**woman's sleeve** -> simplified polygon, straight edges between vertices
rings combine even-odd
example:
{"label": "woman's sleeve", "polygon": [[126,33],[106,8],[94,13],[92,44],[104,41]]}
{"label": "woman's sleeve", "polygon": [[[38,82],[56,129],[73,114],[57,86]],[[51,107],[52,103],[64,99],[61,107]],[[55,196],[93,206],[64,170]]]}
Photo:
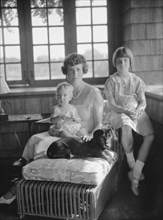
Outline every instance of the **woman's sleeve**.
{"label": "woman's sleeve", "polygon": [[111,78],[110,76],[106,81],[105,84],[104,91],[105,97],[108,101],[110,104],[114,99],[114,94],[113,96],[114,92],[114,84],[112,79]]}
{"label": "woman's sleeve", "polygon": [[73,117],[75,121],[80,123],[81,121],[81,119],[79,115],[76,107],[74,105],[74,113]]}
{"label": "woman's sleeve", "polygon": [[103,98],[99,89],[96,89],[94,93],[93,94],[92,100],[93,104],[93,112],[95,124],[95,128],[92,130],[94,131],[101,128],[102,124],[103,116],[103,112],[104,102]]}

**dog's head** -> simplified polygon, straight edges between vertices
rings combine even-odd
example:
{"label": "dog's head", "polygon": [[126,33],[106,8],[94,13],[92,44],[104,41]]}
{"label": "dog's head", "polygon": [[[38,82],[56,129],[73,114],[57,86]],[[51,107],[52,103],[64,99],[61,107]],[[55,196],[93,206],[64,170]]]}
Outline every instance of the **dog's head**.
{"label": "dog's head", "polygon": [[65,158],[69,159],[71,157],[71,153],[69,148],[67,144],[63,142],[59,141],[56,141],[52,143],[49,147],[47,151],[47,156],[52,159],[59,158]]}
{"label": "dog's head", "polygon": [[118,134],[116,130],[114,128],[110,127],[109,128],[105,128],[104,130],[106,141],[106,145],[109,150],[112,146],[113,141],[116,142],[118,141]]}
{"label": "dog's head", "polygon": [[96,130],[93,134],[93,138],[95,142],[96,146],[97,146],[102,150],[104,150],[106,147],[106,140],[104,132],[102,129],[100,129]]}

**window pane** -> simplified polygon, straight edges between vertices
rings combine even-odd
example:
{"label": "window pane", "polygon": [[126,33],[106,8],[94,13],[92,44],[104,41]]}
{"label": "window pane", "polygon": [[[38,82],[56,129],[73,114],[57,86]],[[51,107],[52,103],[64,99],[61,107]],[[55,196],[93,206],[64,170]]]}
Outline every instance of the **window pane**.
{"label": "window pane", "polygon": [[76,0],[76,6],[90,6],[90,0]]}
{"label": "window pane", "polygon": [[77,27],[77,40],[78,44],[80,42],[91,42],[91,27]]}
{"label": "window pane", "polygon": [[31,14],[32,26],[46,26],[47,24],[47,14],[46,9],[42,9],[38,8],[40,9],[33,9],[31,10]]}
{"label": "window pane", "polygon": [[33,33],[32,31],[33,35],[33,44],[47,44],[48,43],[47,34],[47,28],[34,28],[32,29]]}
{"label": "window pane", "polygon": [[17,9],[2,9],[2,16],[3,26],[14,26],[12,25],[18,26],[18,18]]}
{"label": "window pane", "polygon": [[93,36],[94,42],[103,42],[103,41],[107,42],[108,38],[107,37],[107,26],[94,26],[93,29]]}
{"label": "window pane", "polygon": [[56,27],[54,28],[49,28],[50,40],[51,45],[53,43],[64,43],[64,31],[63,27]]}
{"label": "window pane", "polygon": [[2,44],[2,28],[0,28],[0,44]]}
{"label": "window pane", "polygon": [[57,1],[55,0],[47,0],[48,6],[49,7],[62,7],[63,5],[62,0]]}
{"label": "window pane", "polygon": [[65,57],[65,50],[63,45],[57,45],[59,46],[55,45],[57,46],[50,46],[50,60],[53,61],[63,61]]}
{"label": "window pane", "polygon": [[48,11],[49,21],[49,25],[63,25],[63,9],[49,9]]}
{"label": "window pane", "polygon": [[6,46],[5,49],[5,61],[8,62],[20,62],[20,46]]}
{"label": "window pane", "polygon": [[106,8],[102,7],[104,8],[100,7],[102,8],[98,7],[100,8],[93,8],[93,24],[106,24],[107,22],[107,12]]}
{"label": "window pane", "polygon": [[83,54],[86,59],[88,60],[92,60],[92,45],[90,44],[81,44],[79,45],[78,43],[77,49],[78,53]]}
{"label": "window pane", "polygon": [[22,80],[21,71],[22,73],[21,69],[21,65],[19,64],[7,64],[6,67],[6,74],[7,80]]}
{"label": "window pane", "polygon": [[94,64],[95,77],[107,77],[109,74],[108,61],[95,61]]}
{"label": "window pane", "polygon": [[0,65],[0,75],[3,76],[4,76],[4,65],[2,65],[4,64]]}
{"label": "window pane", "polygon": [[31,0],[31,7],[46,7],[46,0]]}
{"label": "window pane", "polygon": [[17,0],[14,0],[10,1],[12,0],[7,1],[5,0],[1,0],[1,6],[4,7],[16,7],[17,5]]}
{"label": "window pane", "polygon": [[52,63],[51,66],[51,75],[52,79],[64,79],[65,77],[66,76],[62,73],[61,69],[61,66],[63,66],[63,63]]}
{"label": "window pane", "polygon": [[42,80],[49,79],[49,64],[45,64],[41,63],[43,64],[34,64],[35,75],[35,79],[38,80]]}
{"label": "window pane", "polygon": [[4,43],[7,44],[18,44],[20,43],[19,36],[19,32],[18,28],[4,28]]}
{"label": "window pane", "polygon": [[76,11],[76,19],[77,25],[84,24],[91,24],[91,21],[90,8],[77,8]]}
{"label": "window pane", "polygon": [[94,44],[94,59],[107,59],[108,57],[108,45],[106,44]]}
{"label": "window pane", "polygon": [[107,0],[93,0],[92,3],[93,6],[106,5],[107,5]]}
{"label": "window pane", "polygon": [[48,47],[46,46],[34,46],[34,62],[45,62],[49,61],[48,54]]}
{"label": "window pane", "polygon": [[85,78],[89,78],[93,77],[93,73],[92,62],[87,62],[88,66],[88,72],[82,76]]}
{"label": "window pane", "polygon": [[0,63],[3,63],[4,62],[3,51],[3,47],[0,47]]}

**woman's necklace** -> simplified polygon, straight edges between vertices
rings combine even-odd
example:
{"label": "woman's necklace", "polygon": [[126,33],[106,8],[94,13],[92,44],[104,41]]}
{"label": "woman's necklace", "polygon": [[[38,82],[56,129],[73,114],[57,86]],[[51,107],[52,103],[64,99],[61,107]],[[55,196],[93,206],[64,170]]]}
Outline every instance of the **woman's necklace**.
{"label": "woman's necklace", "polygon": [[79,97],[81,94],[84,88],[84,84],[82,84],[76,93],[78,95],[74,95],[73,93],[73,98],[75,99]]}

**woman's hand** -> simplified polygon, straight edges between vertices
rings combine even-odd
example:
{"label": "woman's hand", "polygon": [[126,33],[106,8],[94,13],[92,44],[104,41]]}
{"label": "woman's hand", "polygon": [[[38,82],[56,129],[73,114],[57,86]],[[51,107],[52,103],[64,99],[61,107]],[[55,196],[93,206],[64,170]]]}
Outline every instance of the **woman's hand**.
{"label": "woman's hand", "polygon": [[93,138],[93,134],[89,134],[84,136],[83,135],[82,140],[86,142],[91,140]]}

